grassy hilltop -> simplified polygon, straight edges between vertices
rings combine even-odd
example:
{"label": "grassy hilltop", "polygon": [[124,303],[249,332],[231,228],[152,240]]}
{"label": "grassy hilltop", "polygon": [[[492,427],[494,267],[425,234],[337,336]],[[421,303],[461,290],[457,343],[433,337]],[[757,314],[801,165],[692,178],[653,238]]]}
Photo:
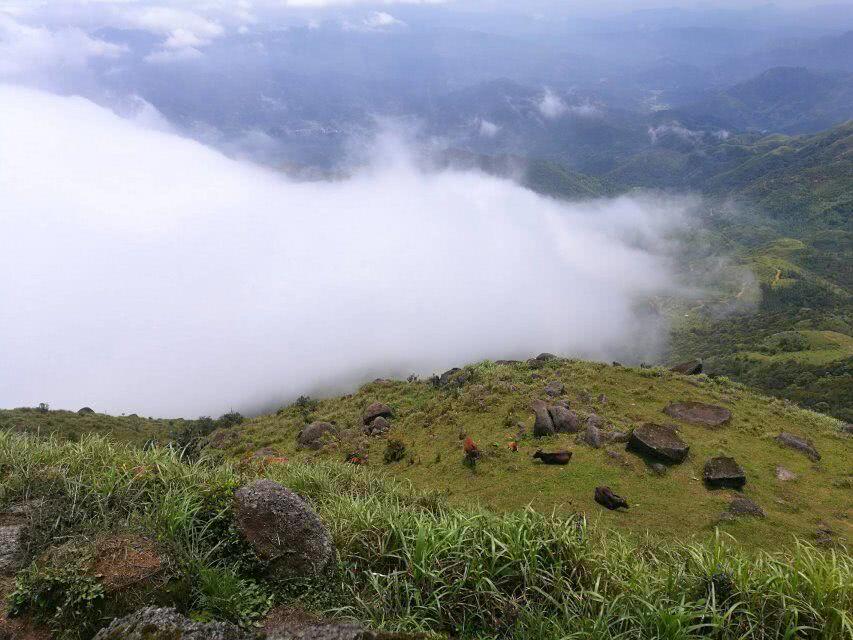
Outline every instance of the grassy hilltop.
{"label": "grassy hilltop", "polygon": [[[412,481],[418,488],[445,491],[454,505],[478,504],[506,512],[530,505],[542,513],[586,513],[608,527],[671,538],[708,538],[733,495],[741,493],[762,506],[767,518],[745,518],[720,525],[747,545],[773,547],[790,543],[792,535],[811,539],[819,529],[831,529],[839,540],[853,540],[851,513],[853,437],[843,434],[837,421],[752,392],[740,385],[723,380],[684,376],[657,369],[642,369],[557,359],[537,369],[525,363],[502,365],[483,363],[460,371],[456,381],[440,387],[428,381],[375,381],[349,396],[303,402],[213,433],[210,445],[234,460],[269,448],[267,455],[298,461],[343,461],[348,454],[357,453],[373,467]],[[598,449],[577,442],[577,435],[567,433],[541,439],[532,437],[532,400],[549,398],[542,389],[554,379],[566,386],[562,397],[583,417],[595,413],[617,430],[627,431],[646,422],[675,423],[691,450],[687,460],[658,477],[643,458],[626,451],[625,443],[608,443]],[[734,414],[730,424],[712,429],[671,419],[662,412],[669,402],[698,401],[727,407]],[[732,456],[746,469],[747,483],[743,491],[708,490],[701,479],[705,460],[718,455]],[[363,410],[376,400],[392,407],[391,431],[381,437],[364,437],[361,432]],[[297,447],[297,435],[307,424],[317,421],[335,422],[339,433],[318,451]],[[772,438],[784,431],[811,438],[823,458],[816,464],[800,452],[782,447]],[[607,512],[592,501],[594,488],[604,484],[627,498],[632,507],[626,512]],[[544,466],[530,458],[537,447],[549,451],[567,448],[575,453],[566,467]],[[484,453],[474,470],[463,465],[462,440],[469,435]],[[388,442],[396,439],[406,447],[398,462],[384,463]],[[779,482],[774,475],[779,464],[799,476],[795,482]],[[518,452],[511,451],[508,443],[518,440]],[[527,433],[519,438],[519,422]]]}

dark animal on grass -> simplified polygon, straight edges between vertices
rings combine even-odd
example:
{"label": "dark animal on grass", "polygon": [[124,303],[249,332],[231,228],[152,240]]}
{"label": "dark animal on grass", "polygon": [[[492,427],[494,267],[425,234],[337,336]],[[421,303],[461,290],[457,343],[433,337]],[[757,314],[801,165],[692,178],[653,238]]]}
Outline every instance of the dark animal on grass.
{"label": "dark animal on grass", "polygon": [[622,508],[629,509],[628,504],[626,500],[620,496],[614,494],[610,488],[605,486],[600,486],[595,489],[594,497],[595,501],[610,510],[615,510]]}
{"label": "dark animal on grass", "polygon": [[568,451],[561,451],[549,453],[544,452],[540,449],[533,454],[533,459],[540,459],[545,465],[564,465],[568,464],[572,456],[572,452]]}

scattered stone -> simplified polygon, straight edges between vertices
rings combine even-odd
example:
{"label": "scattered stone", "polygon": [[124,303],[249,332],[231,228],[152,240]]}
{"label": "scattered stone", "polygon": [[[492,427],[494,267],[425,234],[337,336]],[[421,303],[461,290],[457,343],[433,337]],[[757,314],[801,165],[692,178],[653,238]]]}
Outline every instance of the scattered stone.
{"label": "scattered stone", "polygon": [[368,425],[366,425],[362,428],[362,432],[366,435],[371,436],[379,436],[385,434],[390,430],[391,426],[390,422],[386,418],[379,416]]}
{"label": "scattered stone", "polygon": [[551,453],[547,453],[539,449],[531,456],[535,459],[540,459],[545,465],[564,465],[568,464],[572,456],[572,452],[568,451],[560,451]]}
{"label": "scattered stone", "polygon": [[297,443],[299,447],[314,449],[320,449],[323,445],[324,436],[329,435],[333,436],[337,435],[337,430],[335,426],[327,422],[315,422],[310,425],[299,432],[297,436]]}
{"label": "scattered stone", "polygon": [[554,401],[555,406],[559,406],[563,407],[567,409],[571,409],[571,406],[568,400],[562,399]]}
{"label": "scattered stone", "polygon": [[821,546],[831,546],[834,542],[834,532],[826,523],[820,522],[817,528],[814,535],[816,543]]}
{"label": "scattered stone", "polygon": [[592,413],[587,417],[586,424],[595,426],[596,428],[601,429],[606,426],[606,421],[595,413]]}
{"label": "scattered stone", "polygon": [[736,462],[734,458],[724,456],[720,456],[711,459],[706,462],[704,466],[703,475],[704,482],[710,486],[716,488],[727,488],[740,489],[746,484],[746,477],[744,469]]}
{"label": "scattered stone", "polygon": [[555,431],[554,425],[550,416],[546,403],[540,400],[535,400],[531,406],[535,415],[535,419],[533,431],[533,436],[537,438],[554,435]]}
{"label": "scattered stone", "polygon": [[588,421],[584,432],[579,436],[578,440],[587,445],[597,449],[601,447],[604,439],[600,430],[595,424],[594,422]]}
{"label": "scattered stone", "polygon": [[393,417],[393,411],[389,406],[379,402],[374,402],[366,408],[363,417],[363,425],[369,425],[378,417],[382,417],[387,419]]}
{"label": "scattered stone", "polygon": [[815,448],[812,441],[806,438],[803,438],[787,432],[782,432],[776,437],[776,441],[783,445],[799,451],[807,455],[812,461],[818,461],[822,458]]}
{"label": "scattered stone", "polygon": [[630,463],[626,459],[625,455],[621,452],[614,449],[606,449],[605,452],[608,457],[614,461],[624,466],[630,466]]}
{"label": "scattered stone", "polygon": [[663,410],[669,416],[693,424],[710,427],[718,427],[727,424],[731,419],[732,415],[729,410],[718,406],[698,402],[688,401],[683,402],[672,403]]}
{"label": "scattered stone", "polygon": [[204,623],[194,622],[170,608],[147,607],[123,618],[113,620],[111,624],[101,630],[95,635],[94,640],[253,640],[256,636],[251,633],[242,631],[239,627],[226,622],[214,622]]}
{"label": "scattered stone", "polygon": [[620,508],[628,509],[628,502],[623,498],[613,493],[609,486],[600,486],[595,488],[594,497],[595,501],[610,510],[616,510]]}
{"label": "scattered stone", "polygon": [[660,463],[652,463],[649,467],[653,474],[659,476],[664,476],[667,472],[667,467]]}
{"label": "scattered stone", "polygon": [[679,436],[674,427],[647,423],[632,431],[627,447],[630,450],[642,455],[650,456],[668,464],[678,464],[685,460],[689,451],[689,447]]}
{"label": "scattered stone", "polygon": [[562,405],[556,405],[548,408],[548,413],[551,419],[555,432],[560,433],[577,433],[580,429],[580,419],[576,412],[570,410]]}
{"label": "scattered stone", "polygon": [[80,415],[94,414],[95,412],[93,409],[87,406],[88,407],[83,407],[77,411],[77,414]]}
{"label": "scattered stone", "polygon": [[444,387],[452,385],[455,386],[462,386],[469,380],[470,374],[462,369],[454,367],[441,374],[438,379],[438,385]]}
{"label": "scattered stone", "polygon": [[793,481],[797,479],[797,475],[791,471],[781,466],[776,466],[775,471],[775,476],[778,481],[783,482]]}
{"label": "scattered stone", "polygon": [[685,375],[697,375],[702,373],[703,369],[703,363],[699,360],[690,360],[678,364],[672,367],[669,371]]}
{"label": "scattered stone", "polygon": [[565,391],[565,385],[559,381],[555,380],[550,382],[545,386],[544,391],[546,394],[552,397],[556,397],[562,395]]}
{"label": "scattered stone", "polygon": [[532,368],[539,368],[543,366],[547,361],[553,360],[558,357],[554,355],[549,353],[542,353],[537,356],[533,358],[527,360],[527,364]]}
{"label": "scattered stone", "polygon": [[239,489],[234,496],[234,509],[237,528],[254,549],[259,557],[269,562],[270,570],[274,577],[287,578],[317,577],[324,573],[334,559],[334,551],[330,533],[316,514],[298,495],[279,484],[267,479],[260,479]]}
{"label": "scattered stone", "polygon": [[757,517],[764,518],[766,515],[763,509],[750,499],[744,497],[738,496],[731,501],[728,508],[723,514],[723,519],[728,519],[740,517]]}
{"label": "scattered stone", "polygon": [[598,404],[604,405],[607,404],[608,400],[607,396],[603,393],[598,396],[597,400]]}

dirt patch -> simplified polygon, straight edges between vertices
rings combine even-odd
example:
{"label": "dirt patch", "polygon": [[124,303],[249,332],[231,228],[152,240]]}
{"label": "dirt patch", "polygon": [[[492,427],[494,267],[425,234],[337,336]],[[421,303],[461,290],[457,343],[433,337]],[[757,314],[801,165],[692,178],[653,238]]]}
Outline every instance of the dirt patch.
{"label": "dirt patch", "polygon": [[95,543],[95,556],[91,565],[91,572],[100,576],[105,588],[109,592],[119,591],[157,576],[163,571],[163,562],[153,542],[141,536],[129,535],[115,535],[98,539]]}
{"label": "dirt patch", "polygon": [[0,578],[0,640],[51,640],[52,636],[51,631],[45,627],[38,626],[26,617],[11,619],[7,618],[8,597],[14,588],[14,578],[10,577]]}

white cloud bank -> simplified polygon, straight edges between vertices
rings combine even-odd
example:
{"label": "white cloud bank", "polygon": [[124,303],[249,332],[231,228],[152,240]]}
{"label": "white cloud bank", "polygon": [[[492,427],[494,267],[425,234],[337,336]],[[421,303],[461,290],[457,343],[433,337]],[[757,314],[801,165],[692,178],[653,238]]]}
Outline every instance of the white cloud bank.
{"label": "white cloud bank", "polygon": [[524,357],[541,351],[607,357],[636,342],[639,321],[632,307],[639,298],[672,286],[664,258],[634,245],[655,246],[679,214],[678,205],[625,198],[582,204],[566,204],[541,197],[510,182],[470,172],[424,172],[416,169],[394,143],[387,141],[376,152],[380,161],[343,182],[295,184],[272,172],[232,160],[196,142],[119,117],[85,100],[0,84],[0,231],[5,249],[0,253],[0,407],[42,403],[74,409],[87,404],[101,411],[190,416],[220,413],[232,407],[247,412],[261,404],[384,375],[430,372],[484,358]]}

